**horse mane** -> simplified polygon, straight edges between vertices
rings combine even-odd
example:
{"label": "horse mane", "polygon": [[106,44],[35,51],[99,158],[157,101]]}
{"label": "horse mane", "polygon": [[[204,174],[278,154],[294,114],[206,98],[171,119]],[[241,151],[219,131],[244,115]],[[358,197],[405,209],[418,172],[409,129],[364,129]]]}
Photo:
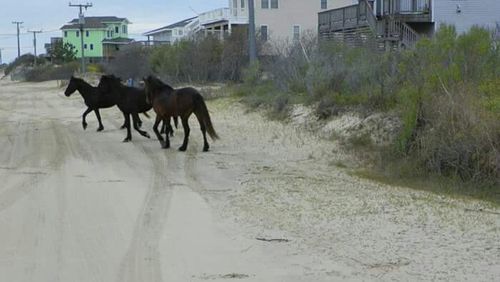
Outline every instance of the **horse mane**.
{"label": "horse mane", "polygon": [[82,78],[73,76],[71,76],[71,79],[73,79],[80,83],[83,83],[83,85],[93,87],[90,83],[86,81]]}
{"label": "horse mane", "polygon": [[174,88],[160,80],[159,78],[150,75],[148,78],[148,81],[152,84],[153,88],[155,88],[161,90],[166,89],[170,91],[174,91]]}

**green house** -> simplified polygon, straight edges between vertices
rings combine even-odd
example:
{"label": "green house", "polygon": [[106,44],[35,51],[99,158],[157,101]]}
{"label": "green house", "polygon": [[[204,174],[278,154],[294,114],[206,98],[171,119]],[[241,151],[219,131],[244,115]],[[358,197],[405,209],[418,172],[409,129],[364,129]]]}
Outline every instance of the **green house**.
{"label": "green house", "polygon": [[113,16],[100,16],[96,17],[85,17],[85,22],[83,26],[83,33],[80,29],[79,19],[74,19],[67,24],[61,27],[62,32],[63,44],[68,42],[74,46],[77,52],[76,57],[81,59],[81,36],[83,36],[84,44],[84,56],[91,62],[107,60],[114,57],[114,55],[123,45],[127,45],[133,40],[128,38],[128,25],[130,22],[125,18],[120,18]]}

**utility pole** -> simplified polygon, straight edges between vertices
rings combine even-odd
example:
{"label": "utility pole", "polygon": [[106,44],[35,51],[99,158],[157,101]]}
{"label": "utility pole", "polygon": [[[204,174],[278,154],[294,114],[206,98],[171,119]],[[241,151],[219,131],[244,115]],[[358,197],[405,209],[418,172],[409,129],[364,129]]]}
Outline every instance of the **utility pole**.
{"label": "utility pole", "polygon": [[81,72],[85,74],[86,69],[85,68],[84,47],[84,37],[83,33],[84,29],[83,29],[85,22],[85,20],[82,8],[85,8],[86,11],[88,7],[92,7],[92,3],[80,4],[71,4],[71,1],[69,4],[70,7],[78,7],[79,9],[79,22],[80,28],[81,48]]}
{"label": "utility pole", "polygon": [[36,35],[37,33],[41,33],[43,31],[39,30],[33,30],[31,31],[29,30],[27,31],[33,33],[33,37],[34,51],[34,65],[35,67],[37,62],[37,58],[36,41]]}
{"label": "utility pole", "polygon": [[12,24],[16,24],[17,26],[17,42],[18,50],[18,54],[17,58],[21,57],[20,56],[20,25],[24,22],[17,21],[13,21]]}
{"label": "utility pole", "polygon": [[249,54],[250,64],[252,64],[256,62],[257,61],[256,42],[255,19],[255,11],[254,0],[248,0],[249,18]]}

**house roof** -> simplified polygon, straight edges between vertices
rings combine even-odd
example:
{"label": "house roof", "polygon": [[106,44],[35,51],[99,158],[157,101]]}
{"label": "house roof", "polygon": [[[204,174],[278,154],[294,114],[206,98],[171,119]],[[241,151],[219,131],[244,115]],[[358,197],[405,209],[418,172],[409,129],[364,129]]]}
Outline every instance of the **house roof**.
{"label": "house roof", "polygon": [[104,44],[127,44],[135,40],[128,38],[117,37],[119,38],[105,39],[101,42]]}
{"label": "house roof", "polygon": [[146,35],[151,35],[165,31],[174,29],[175,28],[179,27],[183,27],[187,25],[193,21],[197,17],[193,17],[169,25],[156,29],[143,33],[143,35],[148,36]]}
{"label": "house roof", "polygon": [[[85,21],[84,28],[107,28],[106,23],[120,23],[124,21],[127,23],[131,23],[125,18],[121,18],[113,16],[97,16],[95,17],[85,17]],[[61,30],[68,29],[79,29],[80,27],[79,23],[79,19],[74,19],[65,25],[60,28]]]}

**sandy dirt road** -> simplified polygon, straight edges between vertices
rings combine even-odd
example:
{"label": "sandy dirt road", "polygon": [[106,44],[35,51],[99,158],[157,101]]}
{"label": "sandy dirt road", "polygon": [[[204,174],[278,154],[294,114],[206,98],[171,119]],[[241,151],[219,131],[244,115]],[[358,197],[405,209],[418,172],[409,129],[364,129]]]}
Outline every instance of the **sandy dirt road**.
{"label": "sandy dirt road", "polygon": [[[77,94],[67,99],[55,82],[19,83],[1,80],[0,89],[0,281],[268,281],[451,280],[496,281],[500,275],[500,209],[482,202],[465,199],[454,199],[397,187],[390,187],[351,177],[343,170],[334,165],[346,158],[333,142],[321,140],[294,125],[268,121],[259,113],[246,113],[244,107],[230,98],[211,100],[208,104],[215,127],[222,139],[211,143],[211,151],[203,154],[201,135],[193,117],[190,143],[186,154],[173,149],[163,151],[155,139],[146,139],[133,132],[133,143],[120,143],[126,133],[118,129],[123,120],[117,108],[101,111],[105,131],[96,133],[97,123],[93,112],[87,117],[89,126],[85,132],[81,127],[82,99]],[[174,148],[181,144],[182,133],[179,129],[172,141]],[[144,118],[144,128],[151,132],[152,121]],[[288,240],[267,242],[255,238]]]}

